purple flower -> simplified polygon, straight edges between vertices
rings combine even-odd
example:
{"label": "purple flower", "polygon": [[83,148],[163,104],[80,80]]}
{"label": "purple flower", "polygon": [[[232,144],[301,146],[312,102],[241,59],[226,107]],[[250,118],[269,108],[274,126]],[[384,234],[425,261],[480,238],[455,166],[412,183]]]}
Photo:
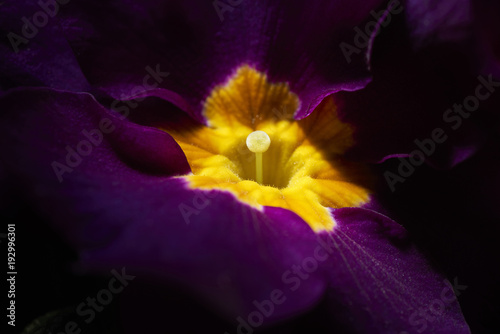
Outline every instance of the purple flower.
{"label": "purple flower", "polygon": [[[375,333],[470,333],[457,300],[463,286],[457,279],[448,281],[417,248],[404,228],[393,220],[402,216],[391,204],[393,191],[404,184],[423,163],[436,167],[452,167],[470,158],[485,141],[475,122],[465,122],[471,85],[484,96],[498,88],[495,77],[471,68],[475,54],[466,52],[472,40],[466,30],[472,23],[471,10],[460,1],[442,1],[435,5],[424,2],[340,1],[280,3],[276,1],[150,2],[32,2],[23,6],[5,3],[0,25],[7,38],[0,46],[1,72],[2,140],[6,140],[0,172],[12,179],[34,206],[79,254],[78,269],[95,273],[125,267],[129,273],[168,285],[182,286],[231,324],[221,330],[242,333],[271,327],[320,306],[329,315],[322,325],[341,331]],[[271,143],[261,158],[247,148],[246,139],[254,131],[265,131]],[[130,317],[124,321],[131,326],[141,321]],[[463,103],[465,110],[454,109],[454,103]]]}

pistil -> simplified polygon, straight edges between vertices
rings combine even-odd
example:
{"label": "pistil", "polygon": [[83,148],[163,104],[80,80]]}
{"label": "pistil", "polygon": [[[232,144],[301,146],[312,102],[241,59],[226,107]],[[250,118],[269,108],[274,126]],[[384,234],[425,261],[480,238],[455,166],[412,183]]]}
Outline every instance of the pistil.
{"label": "pistil", "polygon": [[258,184],[263,184],[263,157],[262,153],[266,152],[270,145],[271,141],[269,137],[266,132],[262,131],[254,131],[247,136],[246,142],[247,146],[250,151],[255,153],[256,159],[255,158],[256,164],[256,180]]}

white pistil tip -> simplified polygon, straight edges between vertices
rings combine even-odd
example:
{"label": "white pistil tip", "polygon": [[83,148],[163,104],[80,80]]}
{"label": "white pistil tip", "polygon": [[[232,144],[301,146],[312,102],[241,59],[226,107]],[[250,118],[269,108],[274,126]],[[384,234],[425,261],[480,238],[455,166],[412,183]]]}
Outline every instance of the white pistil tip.
{"label": "white pistil tip", "polygon": [[249,150],[255,153],[262,153],[267,151],[269,147],[271,142],[270,138],[266,132],[262,131],[254,131],[248,135],[246,140],[246,144]]}

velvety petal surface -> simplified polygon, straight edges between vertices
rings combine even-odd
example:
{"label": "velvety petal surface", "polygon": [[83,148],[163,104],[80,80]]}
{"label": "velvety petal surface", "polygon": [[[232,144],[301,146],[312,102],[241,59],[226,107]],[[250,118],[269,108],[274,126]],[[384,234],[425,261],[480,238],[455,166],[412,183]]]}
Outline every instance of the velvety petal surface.
{"label": "velvety petal surface", "polygon": [[[456,105],[464,105],[471,102],[470,97],[476,98],[478,84],[483,86],[483,82],[478,76],[481,72],[474,66],[473,51],[474,47],[467,29],[471,29],[470,14],[470,7],[459,6],[461,2],[446,1],[436,2],[413,2],[409,1],[403,13],[391,16],[390,21],[383,26],[379,35],[375,38],[371,60],[373,79],[363,90],[352,92],[340,92],[336,94],[336,99],[345,121],[352,123],[356,130],[357,144],[350,154],[362,160],[376,162],[382,161],[392,156],[407,156],[415,150],[421,150],[416,141],[434,140],[432,134],[435,129],[441,129],[446,137],[441,143],[435,143],[435,148],[424,154],[427,162],[437,167],[448,167],[457,164],[471,156],[484,141],[481,125],[477,118],[488,108],[484,98],[471,108],[464,109],[467,116],[462,116],[453,111]],[[488,81],[488,76],[483,74],[483,80]],[[489,94],[487,99],[495,94]]]}
{"label": "velvety petal surface", "polygon": [[[64,90],[79,91],[87,91],[91,88],[82,72],[74,53],[64,36],[63,27],[60,21],[60,5],[55,6],[49,1],[32,1],[28,0],[21,3],[14,1],[6,1],[2,3],[0,13],[0,91],[19,86],[46,86]],[[44,7],[38,3],[45,3]]]}
{"label": "velvety petal surface", "polygon": [[[443,171],[423,166],[410,178],[393,193],[385,196],[383,204],[398,222],[402,222],[414,238],[416,243],[430,254],[450,278],[456,278],[460,285],[465,286],[461,291],[459,298],[463,313],[473,333],[498,333],[499,325],[496,320],[499,309],[496,301],[500,296],[500,290],[496,287],[500,277],[500,269],[497,265],[500,256],[497,239],[500,228],[498,224],[500,217],[497,192],[500,185],[499,165],[500,161],[498,131],[490,133],[489,143],[481,148],[476,155],[450,170]],[[388,160],[380,166],[382,170],[395,168],[389,166],[392,162]]]}
{"label": "velvety petal surface", "polygon": [[[341,42],[352,43],[355,34],[354,27],[366,20],[374,20],[368,12],[383,5],[383,1],[325,1],[312,3],[305,1],[297,1],[291,6],[284,2],[269,0],[265,1],[234,1],[231,6],[221,1],[156,1],[116,3],[92,1],[68,4],[63,10],[65,34],[86,76],[94,87],[100,88],[115,98],[122,98],[134,95],[133,88],[138,87],[148,91],[161,88],[180,95],[185,101],[176,103],[196,113],[200,119],[201,104],[215,85],[223,83],[237,68],[246,63],[268,74],[272,81],[289,81],[293,92],[298,94],[302,104],[297,115],[304,118],[325,96],[339,90],[354,90],[363,87],[369,79],[365,57],[366,49],[352,55],[349,62],[339,46]],[[164,76],[157,76],[157,82],[146,78],[150,73],[154,72],[170,73]]]}
{"label": "velvety petal surface", "polygon": [[[332,309],[332,321],[344,324],[346,328],[377,333],[412,328],[412,313],[419,308],[428,309],[433,302],[441,299],[445,288],[449,293],[444,296],[450,300],[443,309],[440,319],[428,325],[436,332],[468,332],[459,309],[442,277],[434,272],[410,243],[401,227],[385,217],[365,209],[341,209],[333,212],[338,225],[334,231],[317,235],[296,215],[287,210],[267,207],[260,211],[241,204],[234,197],[219,191],[204,192],[187,188],[183,180],[171,176],[190,171],[178,147],[165,132],[131,123],[104,109],[89,94],[73,94],[40,89],[15,91],[0,99],[5,111],[2,115],[2,142],[6,150],[1,162],[8,173],[19,180],[40,211],[49,217],[55,229],[80,252],[80,269],[95,271],[107,271],[125,266],[130,274],[151,276],[169,282],[179,282],[197,292],[223,313],[246,318],[256,308],[254,301],[268,300],[281,290],[281,301],[265,321],[282,319],[309,309],[327,293]],[[59,180],[53,171],[52,161],[64,161],[69,147],[84,152],[82,140],[92,141],[81,131],[100,128],[103,119],[108,119],[117,129],[109,131],[109,122],[101,143],[94,145],[92,151]]]}
{"label": "velvety petal surface", "polygon": [[436,1],[424,0],[409,0],[405,2],[406,8],[405,14],[407,18],[408,24],[411,30],[410,34],[415,48],[421,48],[431,45],[452,43],[461,45],[466,47],[472,36],[471,26],[473,18],[472,9],[472,5],[470,0],[440,0]]}
{"label": "velvety petal surface", "polygon": [[331,312],[343,323],[354,332],[371,333],[408,333],[428,331],[434,333],[470,333],[469,329],[462,315],[451,285],[433,270],[425,261],[411,243],[404,228],[385,216],[370,210],[354,208],[344,208],[333,211],[335,219],[339,222],[338,228],[328,235],[322,235],[323,240],[335,250],[326,265],[328,272],[329,288],[328,293],[331,303]]}

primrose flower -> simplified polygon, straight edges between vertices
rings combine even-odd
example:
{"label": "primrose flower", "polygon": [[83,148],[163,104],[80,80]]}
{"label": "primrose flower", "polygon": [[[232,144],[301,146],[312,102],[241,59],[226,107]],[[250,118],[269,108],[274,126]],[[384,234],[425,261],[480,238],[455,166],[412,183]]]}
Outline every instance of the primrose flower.
{"label": "primrose flower", "polygon": [[[3,4],[0,27],[9,36],[1,46],[1,137],[6,143],[0,172],[16,180],[33,207],[49,219],[51,225],[79,254],[78,267],[87,273],[100,273],[123,267],[132,275],[189,291],[226,322],[215,330],[241,334],[272,328],[321,306],[328,316],[321,320],[325,329],[359,333],[470,333],[457,300],[461,284],[447,280],[414,245],[406,230],[394,220],[383,199],[384,176],[373,163],[411,156],[413,141],[429,135],[470,78],[457,75],[454,87],[428,67],[433,52],[444,45],[458,51],[466,37],[446,34],[469,23],[468,10],[458,11],[452,26],[422,26],[422,21],[444,16],[447,1],[439,2],[438,9],[411,1],[372,1],[297,1],[287,4],[276,1],[124,1],[119,4],[95,1],[23,5]],[[471,157],[479,145],[471,122],[461,134],[448,134],[451,139],[436,149],[439,154],[424,158],[430,165],[451,167]],[[468,56],[461,53],[447,69],[469,64]],[[34,18],[40,9],[46,12],[47,21],[43,26]],[[149,325],[133,317],[123,316],[125,324]],[[406,45],[390,45],[395,34]],[[397,29],[409,23],[411,30]],[[419,84],[424,76],[429,87]]]}

